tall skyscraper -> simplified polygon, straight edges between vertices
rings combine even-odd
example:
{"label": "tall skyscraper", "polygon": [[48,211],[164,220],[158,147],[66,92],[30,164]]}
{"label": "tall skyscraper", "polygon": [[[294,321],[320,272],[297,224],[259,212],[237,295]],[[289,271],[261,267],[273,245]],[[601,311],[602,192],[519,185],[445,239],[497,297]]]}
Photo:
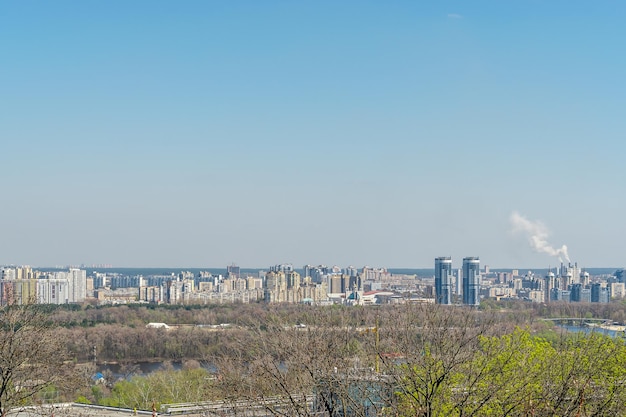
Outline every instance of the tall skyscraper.
{"label": "tall skyscraper", "polygon": [[480,261],[478,257],[467,257],[463,259],[463,303],[467,305],[480,305],[480,282],[481,278],[480,273]]}
{"label": "tall skyscraper", "polygon": [[303,278],[311,277],[311,271],[313,268],[313,266],[308,264],[303,267]]}
{"label": "tall skyscraper", "polygon": [[452,291],[453,285],[452,262],[451,257],[439,257],[435,259],[435,302],[438,304],[452,304]]}

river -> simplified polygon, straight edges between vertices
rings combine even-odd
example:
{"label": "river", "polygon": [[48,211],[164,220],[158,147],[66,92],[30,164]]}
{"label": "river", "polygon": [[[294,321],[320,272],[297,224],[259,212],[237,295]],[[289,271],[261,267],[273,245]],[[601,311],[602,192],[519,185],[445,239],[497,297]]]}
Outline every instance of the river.
{"label": "river", "polygon": [[572,333],[582,332],[588,334],[595,332],[607,335],[613,337],[625,337],[623,330],[617,330],[595,326],[590,326],[568,325],[556,325],[560,328]]}

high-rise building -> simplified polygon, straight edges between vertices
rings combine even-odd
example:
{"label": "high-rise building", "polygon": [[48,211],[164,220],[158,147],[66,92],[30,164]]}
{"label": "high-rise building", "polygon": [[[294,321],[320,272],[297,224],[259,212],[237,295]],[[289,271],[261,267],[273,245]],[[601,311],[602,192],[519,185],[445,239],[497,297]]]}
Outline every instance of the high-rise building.
{"label": "high-rise building", "polygon": [[69,282],[69,302],[79,303],[84,301],[86,297],[86,281],[87,279],[85,270],[74,268],[70,268],[67,274],[67,278]]}
{"label": "high-rise building", "polygon": [[611,297],[620,298],[624,298],[626,291],[626,287],[624,283],[620,282],[613,282],[609,284],[610,293]]}
{"label": "high-rise building", "polygon": [[583,288],[582,284],[578,283],[570,284],[569,288],[572,302],[581,302],[581,292]]}
{"label": "high-rise building", "polygon": [[229,277],[237,277],[237,278],[241,277],[240,271],[240,267],[234,264],[234,263],[232,264],[227,266],[227,274],[225,274]]}
{"label": "high-rise building", "polygon": [[608,303],[611,297],[610,294],[610,288],[602,285],[601,283],[592,283],[591,286],[591,302],[604,303]]}
{"label": "high-rise building", "polygon": [[358,270],[357,268],[353,266],[350,266],[345,269],[345,274],[349,275],[351,277],[356,277],[358,274]]}
{"label": "high-rise building", "polygon": [[480,305],[480,282],[481,278],[480,273],[480,261],[478,257],[467,257],[463,259],[463,303],[467,305]]}
{"label": "high-rise building", "polygon": [[301,284],[301,277],[299,273],[293,270],[292,270],[285,273],[285,277],[288,289],[299,288]]}
{"label": "high-rise building", "polygon": [[560,288],[564,290],[568,288],[572,284],[579,283],[580,271],[576,262],[573,266],[570,262],[566,267],[563,263],[561,263],[560,270]]}
{"label": "high-rise building", "polygon": [[69,302],[70,292],[70,282],[66,279],[47,278],[43,279],[37,280],[38,303],[45,304],[66,304]]}
{"label": "high-rise building", "polygon": [[346,292],[346,288],[344,276],[340,274],[332,274],[328,276],[328,282],[327,286],[331,294],[341,294]]}
{"label": "high-rise building", "polygon": [[279,272],[279,271],[286,272],[293,271],[294,269],[292,264],[279,264],[270,267],[270,271]]}
{"label": "high-rise building", "polygon": [[435,259],[435,302],[438,304],[452,304],[453,275],[452,272],[452,261],[450,257],[439,257]]}
{"label": "high-rise building", "polygon": [[545,302],[548,302],[552,300],[551,295],[554,288],[558,289],[557,280],[554,273],[550,270],[545,277],[545,283],[544,287],[545,297]]}
{"label": "high-rise building", "polygon": [[313,268],[313,266],[308,264],[303,267],[303,278],[311,277],[311,271]]}
{"label": "high-rise building", "polygon": [[579,281],[583,286],[584,287],[589,285],[590,283],[590,274],[584,270],[580,272],[580,281]]}
{"label": "high-rise building", "polygon": [[269,290],[280,291],[285,291],[287,288],[287,281],[286,276],[284,272],[280,270],[276,271],[271,269],[270,272],[266,273],[265,280],[265,288]]}

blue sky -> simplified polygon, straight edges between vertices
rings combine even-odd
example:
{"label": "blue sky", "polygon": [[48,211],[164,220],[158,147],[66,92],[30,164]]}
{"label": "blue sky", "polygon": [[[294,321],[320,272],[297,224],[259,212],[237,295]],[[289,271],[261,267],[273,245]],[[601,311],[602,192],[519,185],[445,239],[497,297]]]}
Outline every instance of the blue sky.
{"label": "blue sky", "polygon": [[262,267],[279,262],[400,267],[431,267],[435,256],[480,256],[483,263],[496,267],[545,267],[556,262],[554,257],[534,252],[523,236],[511,233],[511,212],[545,223],[553,246],[567,245],[573,260],[590,267],[625,265],[626,151],[626,54],[626,3],[575,1],[468,2],[358,1],[149,1],[7,1],[0,4],[0,208],[0,264],[112,264],[118,266],[221,266],[234,262],[246,267]]}

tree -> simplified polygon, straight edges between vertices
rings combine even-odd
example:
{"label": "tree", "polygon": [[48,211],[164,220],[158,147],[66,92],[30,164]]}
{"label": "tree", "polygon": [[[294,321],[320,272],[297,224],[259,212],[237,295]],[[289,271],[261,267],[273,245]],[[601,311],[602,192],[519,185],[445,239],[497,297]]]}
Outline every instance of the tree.
{"label": "tree", "polygon": [[543,384],[548,370],[558,359],[558,353],[549,342],[539,337],[533,337],[527,330],[517,329],[514,332],[500,336],[481,337],[479,347],[456,382],[456,397],[454,413],[450,415],[467,416],[498,415],[496,416],[521,416],[532,415],[542,395]]}
{"label": "tree", "polygon": [[349,414],[356,417],[365,416],[372,407],[382,407],[376,388],[387,381],[362,376],[361,367],[366,364],[369,352],[364,351],[353,317],[356,310],[343,308],[311,309],[306,318],[296,317],[288,312],[271,310],[264,317],[257,319],[253,318],[245,325],[247,332],[239,334],[240,339],[225,353],[208,360],[216,366],[219,373],[216,383],[216,388],[235,413],[248,413],[251,403],[264,415],[287,416],[333,416]]}
{"label": "tree", "polygon": [[563,339],[556,347],[559,354],[546,368],[546,374],[543,380],[542,393],[537,408],[539,415],[562,416],[603,416],[626,415],[626,348],[624,341],[595,333],[587,335],[581,333],[573,337]]}
{"label": "tree", "polygon": [[[400,385],[399,416],[553,416],[565,417],[626,415],[626,347],[623,341],[596,334],[567,337],[553,344],[539,337],[532,336],[527,330],[517,329],[511,333],[495,336],[479,335],[475,344],[456,360],[449,356],[454,350],[447,349],[445,355],[436,354],[443,350],[431,344],[419,345],[424,350],[420,358],[414,358],[398,368],[403,370]],[[444,345],[461,347],[461,339],[452,337]]]}
{"label": "tree", "polygon": [[[63,341],[55,336],[53,327],[47,319],[42,309],[32,303],[24,305],[11,305],[0,307],[0,416],[4,417],[14,407],[43,402],[48,399],[56,400],[66,392],[70,392],[76,389],[77,378],[71,377],[74,366],[67,361]],[[44,391],[47,397],[53,396],[55,398],[42,398]]]}

